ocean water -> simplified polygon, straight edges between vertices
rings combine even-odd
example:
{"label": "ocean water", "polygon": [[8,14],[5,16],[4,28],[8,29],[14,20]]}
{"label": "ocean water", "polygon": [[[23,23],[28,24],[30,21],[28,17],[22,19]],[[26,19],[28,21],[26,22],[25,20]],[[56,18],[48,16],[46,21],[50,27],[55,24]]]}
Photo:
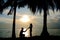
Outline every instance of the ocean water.
{"label": "ocean water", "polygon": [[[0,37],[7,38],[12,36],[12,29],[0,29]],[[60,33],[60,29],[48,29],[49,34],[52,35],[58,35],[59,37]],[[33,29],[32,35],[34,36],[38,35],[39,37],[41,35],[42,29],[36,29],[38,30]],[[20,30],[18,29],[16,29],[16,37],[19,37]],[[29,30],[25,33],[24,33],[26,37],[29,37]]]}

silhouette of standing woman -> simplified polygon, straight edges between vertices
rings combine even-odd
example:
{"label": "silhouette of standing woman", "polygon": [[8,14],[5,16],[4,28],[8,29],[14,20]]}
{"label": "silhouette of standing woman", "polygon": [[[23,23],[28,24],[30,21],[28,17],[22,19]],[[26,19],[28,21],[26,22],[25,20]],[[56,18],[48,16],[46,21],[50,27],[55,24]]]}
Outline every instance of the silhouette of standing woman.
{"label": "silhouette of standing woman", "polygon": [[30,26],[26,29],[26,32],[29,28],[30,30],[30,37],[32,37],[32,28],[33,26],[31,22]]}
{"label": "silhouette of standing woman", "polygon": [[28,29],[30,28],[30,37],[32,37],[32,27],[33,27],[32,23],[31,23]]}

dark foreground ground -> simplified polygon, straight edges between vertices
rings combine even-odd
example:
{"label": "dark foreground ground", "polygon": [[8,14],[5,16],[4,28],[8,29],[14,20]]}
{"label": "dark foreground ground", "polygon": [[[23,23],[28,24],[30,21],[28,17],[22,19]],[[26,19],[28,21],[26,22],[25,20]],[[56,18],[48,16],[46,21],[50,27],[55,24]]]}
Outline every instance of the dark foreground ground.
{"label": "dark foreground ground", "polygon": [[0,38],[0,40],[60,40],[60,36],[53,36],[45,37],[37,36],[33,36],[35,37],[30,37],[26,38],[28,37],[22,38],[14,38],[16,39],[8,38]]}

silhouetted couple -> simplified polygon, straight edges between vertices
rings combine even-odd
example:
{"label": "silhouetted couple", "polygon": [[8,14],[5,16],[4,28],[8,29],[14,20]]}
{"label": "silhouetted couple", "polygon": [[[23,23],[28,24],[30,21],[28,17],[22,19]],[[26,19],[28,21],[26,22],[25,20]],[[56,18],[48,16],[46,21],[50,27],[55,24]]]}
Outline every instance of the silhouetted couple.
{"label": "silhouetted couple", "polygon": [[25,32],[29,29],[30,29],[30,37],[32,37],[32,26],[33,28],[32,22],[29,27],[24,31],[24,28],[21,29],[19,37],[20,36],[21,37],[25,37],[25,34],[22,33]]}

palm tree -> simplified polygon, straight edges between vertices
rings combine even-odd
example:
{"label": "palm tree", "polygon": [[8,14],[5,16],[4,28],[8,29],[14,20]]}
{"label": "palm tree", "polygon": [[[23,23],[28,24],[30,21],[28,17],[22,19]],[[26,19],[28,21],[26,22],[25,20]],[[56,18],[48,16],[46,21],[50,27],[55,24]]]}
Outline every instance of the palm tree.
{"label": "palm tree", "polygon": [[[48,10],[51,8],[54,11],[54,8],[57,8],[57,10],[60,9],[60,3],[59,0],[25,0],[23,3],[25,5],[24,2],[27,3],[29,9],[30,8],[31,11],[34,13],[35,13],[37,9],[41,12],[42,9],[44,11],[44,16],[43,16],[43,31],[42,31],[41,36],[43,36],[46,37],[49,36],[49,34],[47,30],[47,14],[49,14]],[[20,5],[20,4],[19,4]],[[20,6],[21,7],[21,6]]]}
{"label": "palm tree", "polygon": [[17,5],[16,2],[18,1],[14,0],[7,0],[7,2],[3,4],[5,5],[1,6],[4,7],[0,10],[10,7],[8,6],[11,6],[11,8],[9,12],[8,11],[8,16],[10,13],[11,15],[14,10],[13,22],[12,34],[12,38],[15,39],[16,38],[15,31],[15,23],[16,13],[16,9]]}
{"label": "palm tree", "polygon": [[11,8],[8,14],[10,14],[14,11],[13,23],[13,27],[12,36],[13,38],[17,37],[15,35],[15,23],[16,11],[17,6],[18,8],[23,7],[26,5],[28,5],[28,9],[29,7],[30,9],[33,13],[35,13],[37,9],[41,12],[42,9],[44,12],[44,16],[43,25],[43,29],[42,36],[46,36],[46,34],[48,34],[47,37],[49,35],[47,31],[47,15],[48,13],[49,15],[48,10],[50,7],[53,11],[56,6],[57,10],[60,9],[60,4],[59,0],[8,0],[2,7],[4,8],[0,9],[1,10],[2,10],[10,6],[11,6]]}
{"label": "palm tree", "polygon": [[[7,15],[11,15],[13,12],[14,11],[13,19],[13,23],[12,34],[12,38],[15,39],[16,38],[15,31],[15,25],[16,13],[16,9],[19,3],[22,3],[18,6],[23,7],[24,6],[23,3],[25,1],[21,2],[20,0],[7,0],[7,2],[3,4],[5,5],[1,6],[4,8],[0,9],[3,11],[2,9],[7,9],[5,8],[11,7],[11,8]],[[19,1],[19,2],[18,3],[18,1]]]}
{"label": "palm tree", "polygon": [[29,0],[27,1],[28,3],[27,2],[28,6],[33,13],[35,13],[37,9],[41,12],[42,8],[44,12],[44,16],[42,17],[44,17],[43,24],[43,30],[41,34],[41,36],[49,36],[49,33],[47,31],[47,17],[49,6],[53,7],[51,8],[54,9],[54,4],[52,0]]}
{"label": "palm tree", "polygon": [[[16,38],[16,35],[15,35],[15,19],[16,19],[16,8],[17,8],[17,0],[10,0],[10,3],[9,4],[11,7],[10,11],[9,11],[8,15],[13,13],[12,12],[14,11],[14,16],[13,16],[13,28],[12,28],[12,37],[14,39]],[[9,2],[9,0],[8,1]],[[14,3],[13,3],[14,2]],[[12,4],[11,3],[12,3]],[[10,4],[11,4],[11,5]]]}

